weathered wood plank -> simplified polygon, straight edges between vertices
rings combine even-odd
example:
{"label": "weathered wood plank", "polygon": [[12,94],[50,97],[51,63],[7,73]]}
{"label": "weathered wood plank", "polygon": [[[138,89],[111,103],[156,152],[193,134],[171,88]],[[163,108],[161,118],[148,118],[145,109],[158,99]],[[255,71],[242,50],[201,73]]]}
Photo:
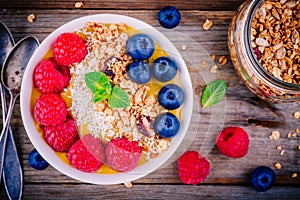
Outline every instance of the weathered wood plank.
{"label": "weathered wood plank", "polygon": [[[275,186],[270,190],[266,192],[257,192],[249,186],[223,186],[201,185],[197,186],[179,185],[142,185],[134,184],[132,188],[126,188],[122,185],[108,186],[103,186],[83,184],[27,184],[24,188],[24,193],[23,200],[46,200],[50,199],[52,200],[71,199],[69,200],[78,199],[132,199],[176,199],[216,199],[220,200],[227,199],[286,199],[292,200],[293,199],[299,199],[300,191],[297,187],[288,187],[290,188]],[[3,200],[7,200],[2,191],[0,198]]]}
{"label": "weathered wood plank", "polygon": [[[181,10],[236,10],[238,7],[245,0],[220,0],[202,1],[196,0],[184,1],[170,0],[166,1],[154,0],[149,1],[147,0],[138,0],[140,1],[132,0],[125,1],[111,0],[100,0],[102,1],[94,0],[88,1],[82,1],[84,4],[81,9],[97,9],[130,10],[135,10],[139,9],[148,10],[158,10],[163,7],[167,5],[177,6],[176,7]],[[41,9],[75,9],[74,4],[78,1],[73,1],[41,0],[35,1],[17,0],[13,1],[5,0],[0,1],[0,8],[9,8],[32,9],[36,8]]]}

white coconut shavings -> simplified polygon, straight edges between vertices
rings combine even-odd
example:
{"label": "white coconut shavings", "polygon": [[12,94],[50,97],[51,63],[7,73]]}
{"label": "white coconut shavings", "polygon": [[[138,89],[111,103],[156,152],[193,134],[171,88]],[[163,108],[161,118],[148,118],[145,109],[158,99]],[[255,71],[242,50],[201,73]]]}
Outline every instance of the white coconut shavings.
{"label": "white coconut shavings", "polygon": [[99,134],[104,134],[108,130],[112,130],[112,124],[104,124],[106,115],[102,112],[96,112],[95,105],[93,101],[93,95],[90,89],[86,86],[85,79],[85,74],[91,72],[98,71],[98,62],[99,62],[93,54],[94,53],[89,53],[83,61],[70,69],[72,76],[71,82],[72,88],[70,89],[72,98],[72,105],[70,109],[73,115],[76,119],[77,126],[80,127],[87,124],[87,128],[94,137],[99,137]]}

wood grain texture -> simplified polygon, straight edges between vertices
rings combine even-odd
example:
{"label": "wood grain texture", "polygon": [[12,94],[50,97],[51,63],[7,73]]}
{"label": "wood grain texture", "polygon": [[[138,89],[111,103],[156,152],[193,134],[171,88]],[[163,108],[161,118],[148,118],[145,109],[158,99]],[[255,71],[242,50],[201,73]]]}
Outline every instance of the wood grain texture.
{"label": "wood grain texture", "polygon": [[[206,83],[205,78],[208,68],[201,67],[201,61],[208,59],[209,55],[215,54],[218,59],[222,54],[228,57],[228,63],[222,66],[217,63],[220,72],[213,78],[222,78],[227,82],[228,86],[226,97],[218,106],[203,110],[197,103],[193,114],[199,119],[192,122],[188,134],[192,136],[196,134],[191,146],[187,149],[205,152],[212,165],[211,173],[204,183],[198,186],[188,186],[181,183],[177,175],[176,162],[169,165],[133,182],[133,188],[126,188],[122,185],[106,186],[99,186],[81,183],[62,174],[51,166],[42,172],[31,169],[26,158],[33,147],[27,136],[22,123],[20,112],[20,105],[18,100],[13,116],[12,126],[24,173],[24,199],[71,199],[75,197],[89,199],[149,199],[197,199],[201,198],[216,199],[231,199],[235,198],[248,199],[297,199],[299,195],[300,177],[292,178],[291,173],[299,172],[300,160],[300,152],[295,147],[300,144],[300,135],[294,138],[288,138],[287,134],[300,127],[300,122],[293,117],[293,112],[300,109],[300,103],[272,104],[262,101],[249,91],[236,74],[229,57],[227,45],[227,34],[228,26],[234,13],[233,11],[214,11],[182,10],[182,23],[172,31],[162,29],[157,20],[157,11],[148,6],[147,10],[127,10],[123,9],[109,10],[81,9],[83,10],[66,9],[61,2],[59,9],[47,9],[50,7],[55,8],[53,1],[48,2],[38,1],[47,4],[34,9],[28,7],[20,9],[8,8],[0,11],[0,19],[9,27],[17,41],[28,35],[34,35],[42,42],[49,33],[63,24],[76,18],[92,14],[107,13],[113,13],[127,15],[144,21],[157,28],[169,38],[181,53],[187,64],[192,80],[196,102],[200,102],[201,92]],[[204,142],[210,126],[218,130],[226,126],[242,126],[248,133],[251,141],[249,151],[246,157],[239,159],[232,159],[221,155],[217,149],[209,144]],[[249,185],[249,176],[254,168],[260,165],[266,165],[274,169],[277,176],[275,187],[267,193],[257,193]],[[207,18],[214,22],[212,29],[208,31],[202,30],[202,25]],[[269,134],[275,130],[279,130],[282,137],[278,140],[269,140]],[[34,13],[37,20],[33,23],[29,23],[25,20],[30,13]],[[276,149],[276,145],[281,145],[285,152],[282,157]],[[280,161],[282,170],[275,170],[273,164]],[[224,119],[214,118],[216,114],[224,115]],[[0,195],[0,199],[6,198],[2,188]],[[186,45],[186,50],[182,50],[182,45]]]}
{"label": "wood grain texture", "polygon": [[[300,191],[297,187],[279,187],[275,186],[272,190],[265,192],[257,192],[249,186],[221,186],[219,185],[215,186],[209,185],[193,186],[187,185],[183,186],[179,185],[163,185],[159,184],[151,185],[135,185],[131,188],[126,188],[122,185],[106,186],[79,184],[28,184],[23,188],[26,195],[22,196],[24,200],[49,200],[49,196],[53,200],[59,200],[63,199],[70,200],[83,198],[87,200],[94,199],[138,199],[164,199],[168,200],[175,199],[187,199],[191,200],[198,199],[216,199],[220,200],[231,199],[288,199],[299,199]],[[0,199],[6,200],[6,197]]]}
{"label": "wood grain texture", "polygon": [[[140,1],[132,0],[100,0],[90,0],[88,1],[82,1],[84,6],[79,9],[96,9],[103,10],[107,9],[118,10],[158,10],[163,7],[167,5],[177,6],[176,7],[181,10],[236,10],[241,3],[245,1],[241,0],[214,0],[206,1],[192,0],[186,1],[170,0],[166,1],[154,0],[138,0]],[[72,1],[42,0],[33,1],[19,0],[15,1],[3,0],[0,3],[0,8],[4,8],[35,9],[75,9],[75,2],[81,2],[79,1]]]}
{"label": "wood grain texture", "polygon": [[[275,199],[298,199],[300,192],[296,187],[284,188],[286,187],[274,187],[272,191],[264,192],[258,192],[247,186],[213,186],[209,185],[193,186],[187,185],[183,186],[173,185],[135,185],[131,188],[126,188],[121,185],[109,186],[87,185],[62,184],[64,185],[51,184],[47,185],[29,184],[24,186],[24,191],[27,195],[22,198],[25,200],[48,200],[51,195],[51,200],[72,199],[140,199],[199,199],[203,198],[208,199],[226,199],[230,200],[238,198],[239,199],[266,199],[270,200]],[[62,191],[61,187],[65,188]]]}

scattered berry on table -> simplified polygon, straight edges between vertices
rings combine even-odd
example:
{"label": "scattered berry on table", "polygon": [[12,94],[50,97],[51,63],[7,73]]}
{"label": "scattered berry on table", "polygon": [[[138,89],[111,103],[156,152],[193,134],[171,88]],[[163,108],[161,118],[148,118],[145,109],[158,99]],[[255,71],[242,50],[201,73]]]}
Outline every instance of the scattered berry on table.
{"label": "scattered berry on table", "polygon": [[42,125],[56,125],[65,121],[67,116],[67,111],[66,106],[61,96],[55,93],[47,93],[41,95],[35,104],[34,109],[34,116],[37,121]]}
{"label": "scattered berry on table", "polygon": [[85,57],[87,54],[87,49],[84,41],[81,37],[74,33],[61,33],[56,40],[53,45],[53,51],[54,57],[57,63],[64,66],[67,66],[73,63],[77,63],[82,61]]}
{"label": "scattered berry on table", "polygon": [[136,34],[129,38],[129,39],[127,42],[126,49],[129,54],[133,59],[138,60],[145,60],[149,58],[154,52],[154,43],[152,39],[149,35],[140,33],[138,34]]}
{"label": "scattered berry on table", "polygon": [[116,138],[110,141],[106,148],[106,157],[108,165],[114,169],[123,172],[130,171],[136,167],[140,159],[142,151],[141,147],[139,146],[137,141],[130,141],[125,137],[121,137],[123,138]]}
{"label": "scattered berry on table", "polygon": [[58,92],[62,91],[65,85],[64,81],[64,77],[63,74],[56,69],[57,65],[55,61],[53,59],[49,58],[48,59],[42,60],[36,67],[34,73],[34,82],[36,86],[41,93],[47,93]]}
{"label": "scattered berry on table", "polygon": [[164,113],[163,113],[157,116],[154,122],[153,128],[154,126],[154,131],[162,137],[166,138],[170,138],[175,136],[178,132],[180,128],[180,122],[176,116],[171,113],[168,112]]}
{"label": "scattered berry on table", "polygon": [[28,159],[29,165],[33,168],[37,170],[41,170],[46,169],[49,165],[49,164],[39,153],[36,149],[33,149],[29,154]]}
{"label": "scattered berry on table", "polygon": [[44,137],[47,143],[55,150],[59,152],[64,152],[68,151],[71,146],[79,139],[79,136],[77,131],[77,127],[75,121],[71,118],[67,118],[66,122],[58,124],[54,126],[50,125],[44,127]]}
{"label": "scattered berry on table", "polygon": [[80,138],[77,142],[72,145],[68,152],[67,157],[71,165],[76,168],[82,171],[87,172],[94,172],[98,170],[102,165],[104,161],[104,149],[100,139],[96,138],[94,138],[91,134],[87,134]]}
{"label": "scattered berry on table", "polygon": [[173,110],[178,108],[183,104],[185,97],[183,90],[177,85],[175,84],[168,84],[161,88],[158,95],[158,100],[161,105],[165,108],[169,110]]}
{"label": "scattered berry on table", "polygon": [[164,56],[156,59],[153,63],[152,69],[153,75],[154,78],[161,82],[166,82],[172,80],[175,76],[177,72],[178,68],[175,61],[171,58]]}
{"label": "scattered berry on table", "polygon": [[149,82],[151,78],[151,73],[150,68],[148,64],[142,61],[136,61],[127,66],[127,70],[129,78],[133,81],[139,84],[145,84]]}
{"label": "scattered berry on table", "polygon": [[178,172],[180,179],[183,183],[188,184],[196,185],[202,182],[207,178],[210,173],[210,162],[205,158],[201,156],[198,152],[194,151],[186,151],[178,160]]}
{"label": "scattered berry on table", "polygon": [[263,192],[269,190],[273,184],[275,180],[275,175],[274,171],[270,168],[265,166],[259,166],[252,172],[250,182],[251,180],[251,185],[253,186],[255,190],[259,192]]}
{"label": "scattered berry on table", "polygon": [[181,15],[177,8],[173,6],[165,6],[159,11],[158,16],[158,20],[162,27],[170,29],[174,28],[179,25],[179,24],[181,20]]}
{"label": "scattered berry on table", "polygon": [[239,127],[228,127],[224,129],[223,129],[221,133],[217,136],[216,141],[216,145],[220,152],[229,157],[238,158],[244,157],[247,154],[249,146],[249,139],[248,135],[245,130]]}

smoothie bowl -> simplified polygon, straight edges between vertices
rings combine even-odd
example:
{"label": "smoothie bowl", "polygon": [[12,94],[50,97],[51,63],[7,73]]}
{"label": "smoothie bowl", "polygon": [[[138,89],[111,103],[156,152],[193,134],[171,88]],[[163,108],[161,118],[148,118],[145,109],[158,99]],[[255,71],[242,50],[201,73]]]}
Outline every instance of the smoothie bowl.
{"label": "smoothie bowl", "polygon": [[42,156],[55,168],[61,172],[73,178],[84,182],[98,184],[113,184],[122,183],[138,179],[161,167],[176,151],[186,134],[191,118],[193,107],[193,93],[191,81],[186,65],[174,45],[161,33],[146,23],[130,17],[110,14],[100,14],[83,17],[72,21],[55,30],[43,41],[30,60],[25,72],[21,89],[21,109],[23,122],[28,135],[32,143]]}

